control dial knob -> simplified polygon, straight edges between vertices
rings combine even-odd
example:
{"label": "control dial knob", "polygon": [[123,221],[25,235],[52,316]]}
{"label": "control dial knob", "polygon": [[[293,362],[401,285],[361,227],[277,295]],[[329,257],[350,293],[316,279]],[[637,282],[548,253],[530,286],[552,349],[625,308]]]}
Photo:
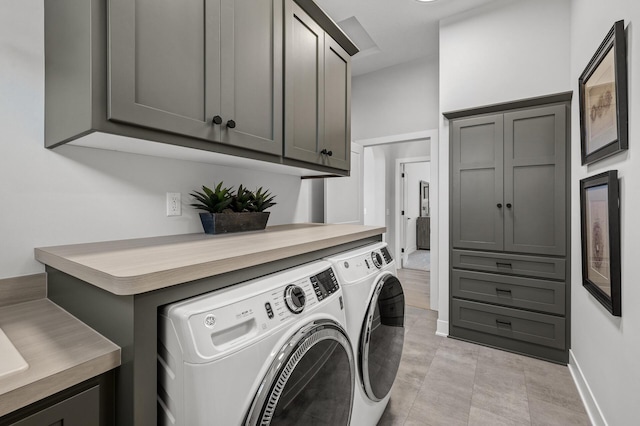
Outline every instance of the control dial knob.
{"label": "control dial knob", "polygon": [[286,287],[284,295],[285,303],[288,309],[292,312],[296,314],[302,312],[305,306],[306,298],[304,291],[301,287],[292,284]]}
{"label": "control dial knob", "polygon": [[371,254],[371,258],[374,264],[378,269],[382,268],[383,264],[383,260],[381,255],[380,254],[376,252],[372,252]]}

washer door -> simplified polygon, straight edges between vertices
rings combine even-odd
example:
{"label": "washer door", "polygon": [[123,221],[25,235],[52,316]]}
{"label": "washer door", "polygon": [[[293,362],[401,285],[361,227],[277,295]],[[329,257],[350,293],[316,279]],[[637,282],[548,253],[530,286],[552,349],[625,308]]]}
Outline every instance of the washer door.
{"label": "washer door", "polygon": [[368,397],[374,401],[380,401],[389,393],[394,382],[401,359],[404,339],[404,318],[405,304],[403,290],[399,279],[387,271],[379,277],[365,317],[360,337],[359,352],[359,365],[363,387]]}
{"label": "washer door", "polygon": [[303,424],[326,425],[349,425],[354,394],[355,370],[353,352],[345,331],[338,323],[330,320],[317,320],[303,326],[277,354],[258,390],[246,418],[245,425],[298,425]]}

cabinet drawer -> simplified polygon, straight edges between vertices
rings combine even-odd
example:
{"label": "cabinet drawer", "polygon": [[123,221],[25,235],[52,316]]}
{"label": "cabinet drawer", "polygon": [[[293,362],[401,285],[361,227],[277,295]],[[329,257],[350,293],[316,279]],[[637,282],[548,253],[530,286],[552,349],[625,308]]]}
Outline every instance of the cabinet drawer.
{"label": "cabinet drawer", "polygon": [[460,327],[517,340],[560,349],[565,349],[566,345],[565,338],[565,319],[560,317],[508,308],[461,300],[452,299],[451,321],[454,326]]}
{"label": "cabinet drawer", "polygon": [[78,426],[100,426],[100,386],[95,386],[91,388],[40,411],[15,423],[11,426],[30,426],[53,425]]}
{"label": "cabinet drawer", "polygon": [[476,301],[486,302],[562,315],[565,313],[565,284],[561,282],[548,281],[537,279],[459,270],[452,270],[451,287],[453,297],[472,299]]}
{"label": "cabinet drawer", "polygon": [[452,268],[470,269],[489,272],[494,272],[528,276],[551,279],[565,280],[565,260],[563,259],[532,256],[461,250],[452,250]]}

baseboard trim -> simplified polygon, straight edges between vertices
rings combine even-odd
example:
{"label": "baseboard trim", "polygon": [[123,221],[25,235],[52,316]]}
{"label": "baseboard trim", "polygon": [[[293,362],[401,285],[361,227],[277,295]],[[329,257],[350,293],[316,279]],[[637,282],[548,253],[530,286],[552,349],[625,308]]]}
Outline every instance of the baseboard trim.
{"label": "baseboard trim", "polygon": [[569,350],[569,370],[575,383],[586,410],[591,422],[595,426],[608,426],[603,414],[593,394],[572,350]]}
{"label": "baseboard trim", "polygon": [[442,320],[438,319],[437,322],[437,329],[435,334],[439,336],[446,337],[448,337],[449,331],[449,322],[447,321]]}

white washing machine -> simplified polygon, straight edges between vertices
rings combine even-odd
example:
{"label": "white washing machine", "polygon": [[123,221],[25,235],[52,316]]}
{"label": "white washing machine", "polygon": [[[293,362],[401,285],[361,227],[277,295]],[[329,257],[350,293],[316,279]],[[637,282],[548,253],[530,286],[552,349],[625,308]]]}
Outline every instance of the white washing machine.
{"label": "white washing machine", "polygon": [[349,425],[355,391],[355,359],[347,333],[342,291],[330,263],[318,261],[275,274],[166,306],[159,313],[158,374],[158,423],[164,425],[298,425],[302,424],[333,425]]}
{"label": "white washing machine", "polygon": [[401,359],[404,340],[404,318],[405,304],[402,286],[396,275],[396,265],[389,252],[386,243],[377,243],[327,258],[335,267],[344,296],[347,318],[347,328],[356,358],[358,383],[355,397],[351,424],[355,426],[372,426],[377,424],[389,400],[391,388],[394,382]]}

